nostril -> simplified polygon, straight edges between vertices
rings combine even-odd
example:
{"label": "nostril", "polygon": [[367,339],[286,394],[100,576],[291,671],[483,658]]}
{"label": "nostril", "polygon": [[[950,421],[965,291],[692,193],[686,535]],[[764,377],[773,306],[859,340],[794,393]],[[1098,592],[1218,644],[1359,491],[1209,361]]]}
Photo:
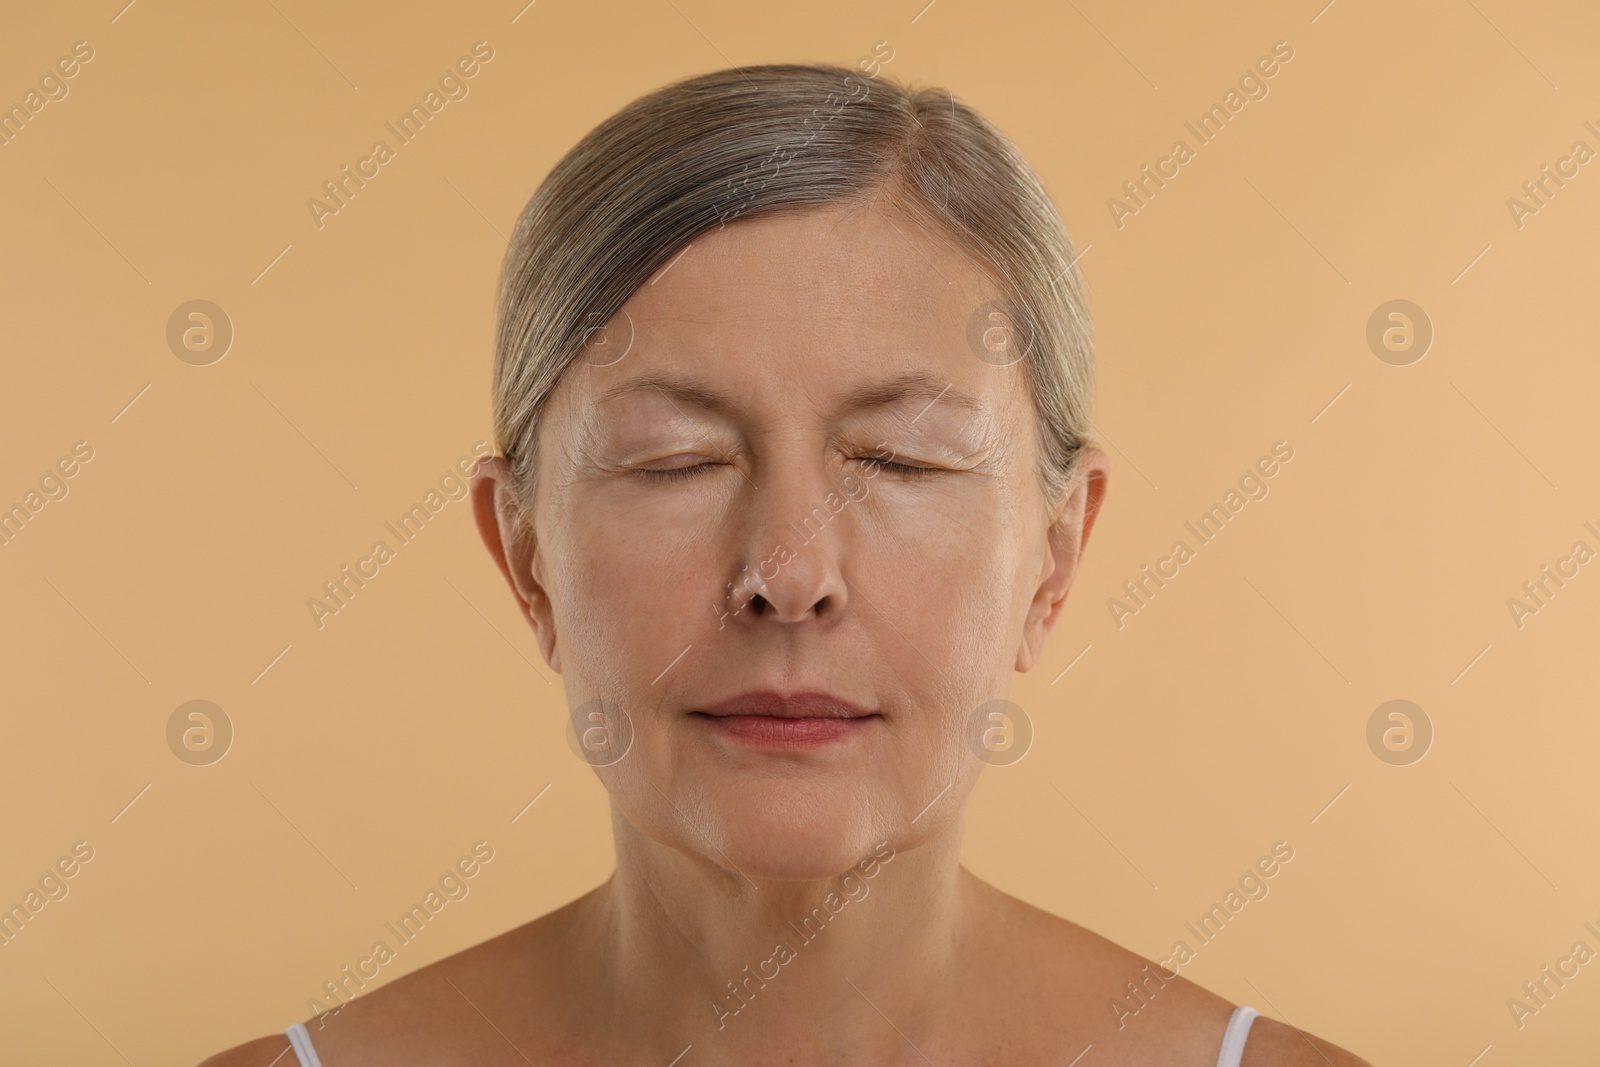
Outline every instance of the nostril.
{"label": "nostril", "polygon": [[755,613],[759,615],[764,613],[769,602],[760,594],[752,594],[751,602],[751,606]]}

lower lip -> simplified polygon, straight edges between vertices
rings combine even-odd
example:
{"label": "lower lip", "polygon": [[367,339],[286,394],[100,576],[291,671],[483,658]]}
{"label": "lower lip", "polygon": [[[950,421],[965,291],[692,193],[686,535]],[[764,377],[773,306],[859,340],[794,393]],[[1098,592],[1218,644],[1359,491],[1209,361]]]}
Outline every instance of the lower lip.
{"label": "lower lip", "polygon": [[770,746],[812,746],[846,738],[864,731],[879,716],[782,718],[770,716],[746,715],[711,716],[702,714],[716,730],[742,742]]}

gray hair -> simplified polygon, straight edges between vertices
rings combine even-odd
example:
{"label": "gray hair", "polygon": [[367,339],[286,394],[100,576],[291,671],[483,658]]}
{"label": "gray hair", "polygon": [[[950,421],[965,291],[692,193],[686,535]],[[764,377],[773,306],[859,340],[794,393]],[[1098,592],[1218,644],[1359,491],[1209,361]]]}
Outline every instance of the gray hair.
{"label": "gray hair", "polygon": [[593,331],[607,321],[638,287],[696,237],[729,221],[841,203],[863,203],[880,192],[913,219],[952,238],[1005,294],[996,311],[1012,338],[1023,338],[1022,362],[1038,417],[1042,489],[1052,503],[1070,488],[1082,450],[1091,443],[1094,367],[1083,285],[1067,231],[1038,178],[1010,141],[983,116],[942,88],[913,88],[834,65],[770,64],[723,70],[678,81],[636,99],[594,128],[553,167],[517,220],[502,269],[498,301],[493,405],[495,439],[510,468],[519,528],[532,514],[538,421],[546,401]]}

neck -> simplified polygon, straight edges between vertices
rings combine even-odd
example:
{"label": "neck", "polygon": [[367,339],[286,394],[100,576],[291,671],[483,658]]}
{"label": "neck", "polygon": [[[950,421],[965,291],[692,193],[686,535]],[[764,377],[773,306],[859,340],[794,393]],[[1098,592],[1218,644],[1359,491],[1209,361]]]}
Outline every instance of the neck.
{"label": "neck", "polygon": [[614,811],[618,863],[615,876],[591,897],[596,941],[587,947],[585,966],[610,1031],[642,1046],[630,1060],[666,1054],[663,1064],[692,1044],[695,1064],[813,1061],[898,1062],[925,1029],[940,1017],[940,1005],[953,988],[972,879],[960,866],[961,823],[958,819],[908,848],[889,842],[868,846],[847,870],[812,880],[756,879],[699,855],[689,855],[646,837]]}

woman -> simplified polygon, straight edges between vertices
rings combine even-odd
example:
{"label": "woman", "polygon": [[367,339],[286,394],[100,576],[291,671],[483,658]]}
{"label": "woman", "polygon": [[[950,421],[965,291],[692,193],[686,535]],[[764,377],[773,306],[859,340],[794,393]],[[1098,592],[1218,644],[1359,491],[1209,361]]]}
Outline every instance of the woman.
{"label": "woman", "polygon": [[482,465],[472,486],[477,523],[552,668],[562,673],[582,748],[611,797],[618,869],[605,884],[554,913],[423,969],[319,1018],[211,1059],[225,1065],[308,1064],[990,1064],[1361,1065],[1359,1058],[1226,1001],[1077,926],[1001,893],[960,867],[963,804],[987,758],[986,727],[1014,672],[1034,668],[1060,612],[1106,492],[1107,458],[1091,441],[1092,361],[1079,277],[1060,217],[1016,150],[980,116],[942,90],[915,90],[833,66],[769,65],[696,76],[639,99],[594,130],[555,167],[519,219],[502,278],[495,378],[496,455]]}

